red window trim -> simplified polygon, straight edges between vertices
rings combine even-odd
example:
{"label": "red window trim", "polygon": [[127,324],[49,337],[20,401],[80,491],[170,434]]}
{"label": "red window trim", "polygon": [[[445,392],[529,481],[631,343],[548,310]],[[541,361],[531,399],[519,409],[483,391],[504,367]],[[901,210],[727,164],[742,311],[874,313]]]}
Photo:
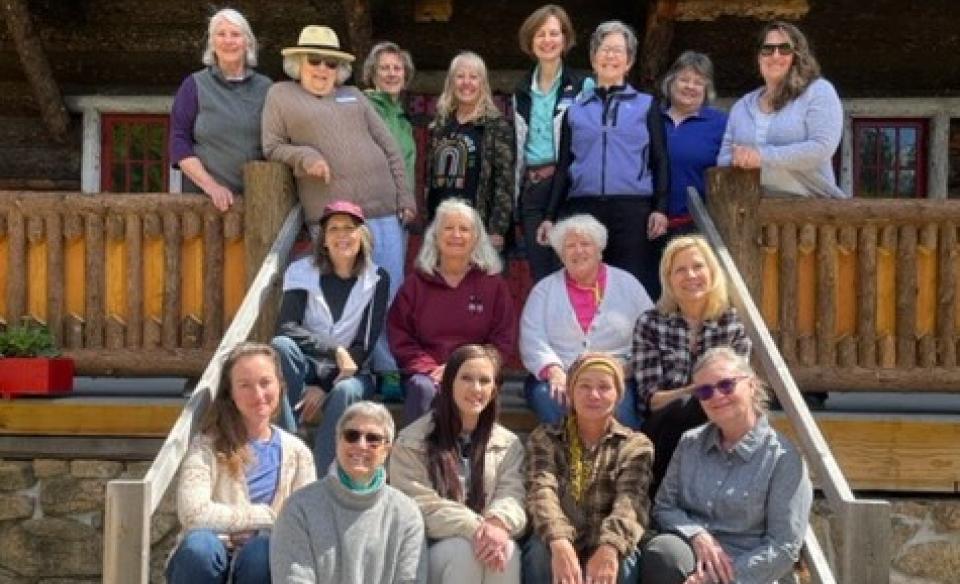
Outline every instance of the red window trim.
{"label": "red window trim", "polygon": [[[142,189],[138,191],[129,187],[131,163],[138,163],[144,167],[144,181],[147,180],[146,169],[155,165],[160,164],[162,176],[162,191],[166,191],[169,183],[169,158],[167,147],[170,129],[169,124],[169,116],[165,114],[142,114],[108,113],[104,112],[101,117],[101,161],[100,168],[101,192],[144,192]],[[142,125],[150,127],[162,127],[164,132],[162,152],[160,159],[147,158],[134,160],[128,158],[124,160],[126,180],[128,184],[118,186],[114,184],[112,169],[116,161],[114,157],[114,128],[119,125],[131,126]]]}
{"label": "red window trim", "polygon": [[[927,165],[929,124],[929,118],[892,118],[856,117],[852,119],[853,147],[853,191],[856,196],[860,192],[861,160],[859,155],[860,149],[860,130],[865,127],[886,128],[917,128],[917,148],[915,174],[916,178],[915,185],[916,190],[914,198],[927,198],[927,193],[928,163]],[[901,167],[899,163],[899,148],[896,148],[896,159],[894,184],[898,184]],[[875,167],[880,168],[879,159]],[[878,148],[877,157],[881,154]]]}

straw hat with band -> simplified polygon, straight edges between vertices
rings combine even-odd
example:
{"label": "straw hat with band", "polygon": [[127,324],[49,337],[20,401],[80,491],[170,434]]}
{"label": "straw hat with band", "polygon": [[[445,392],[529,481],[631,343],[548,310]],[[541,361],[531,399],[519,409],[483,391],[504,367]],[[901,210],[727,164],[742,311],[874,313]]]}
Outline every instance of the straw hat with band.
{"label": "straw hat with band", "polygon": [[308,25],[302,29],[296,46],[288,47],[281,50],[281,54],[284,58],[283,66],[286,74],[294,79],[299,79],[299,56],[303,54],[313,54],[330,57],[346,63],[351,63],[356,59],[353,55],[342,50],[340,44],[338,36],[331,27],[316,25]]}
{"label": "straw hat with band", "polygon": [[623,398],[625,387],[623,367],[619,359],[609,354],[598,352],[587,352],[578,357],[571,366],[567,381],[567,390],[571,395],[576,384],[578,378],[584,371],[596,369],[611,375],[618,395],[618,401]]}

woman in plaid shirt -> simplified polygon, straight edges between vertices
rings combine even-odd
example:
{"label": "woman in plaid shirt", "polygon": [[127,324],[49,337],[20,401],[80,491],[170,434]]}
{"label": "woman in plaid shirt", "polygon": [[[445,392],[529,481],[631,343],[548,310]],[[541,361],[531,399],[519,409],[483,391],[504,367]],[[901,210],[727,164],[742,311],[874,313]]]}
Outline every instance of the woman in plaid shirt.
{"label": "woman in plaid shirt", "polygon": [[527,447],[527,488],[526,505],[533,531],[524,546],[523,569],[525,582],[580,584],[587,582],[595,584],[634,583],[638,581],[638,544],[647,527],[649,505],[648,490],[653,452],[652,444],[644,435],[633,431],[616,421],[613,412],[624,391],[623,368],[619,359],[604,353],[585,353],[570,367],[567,388],[573,411],[558,425],[539,425],[530,436]]}
{"label": "woman in plaid shirt", "polygon": [[749,356],[751,344],[743,325],[728,298],[726,278],[707,242],[700,235],[674,238],[665,249],[660,266],[662,292],[656,308],[641,315],[637,325],[634,342],[635,370],[640,402],[646,404],[647,416],[642,429],[653,442],[656,449],[650,495],[654,496],[682,433],[707,421],[698,401],[690,396],[692,369],[698,358],[713,347],[728,346],[741,356]]}

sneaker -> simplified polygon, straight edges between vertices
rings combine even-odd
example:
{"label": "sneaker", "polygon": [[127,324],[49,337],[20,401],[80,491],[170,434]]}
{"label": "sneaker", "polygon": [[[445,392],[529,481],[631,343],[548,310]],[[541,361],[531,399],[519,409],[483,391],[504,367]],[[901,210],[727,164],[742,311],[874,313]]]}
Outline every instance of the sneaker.
{"label": "sneaker", "polygon": [[404,392],[399,372],[379,373],[379,388],[383,401],[388,402],[397,402],[402,403],[404,398]]}

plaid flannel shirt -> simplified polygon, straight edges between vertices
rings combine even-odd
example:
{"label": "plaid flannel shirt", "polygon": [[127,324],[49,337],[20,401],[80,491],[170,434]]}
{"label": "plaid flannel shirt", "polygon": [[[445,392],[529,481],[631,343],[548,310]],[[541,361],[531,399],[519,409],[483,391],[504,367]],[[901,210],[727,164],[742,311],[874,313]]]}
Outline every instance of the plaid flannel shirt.
{"label": "plaid flannel shirt", "polygon": [[545,545],[556,538],[565,538],[571,541],[580,558],[585,560],[601,544],[611,544],[624,557],[636,547],[648,524],[650,503],[648,492],[654,448],[647,437],[612,420],[607,434],[595,448],[584,452],[587,461],[594,461],[583,501],[578,503],[573,497],[569,471],[570,450],[565,435],[564,425],[539,425],[529,437],[527,447],[527,485],[526,506],[534,531]]}
{"label": "plaid flannel shirt", "polygon": [[648,403],[650,394],[661,389],[677,389],[690,383],[693,366],[701,355],[709,349],[722,346],[729,346],[740,355],[749,356],[752,345],[734,308],[730,307],[715,319],[705,319],[702,324],[702,331],[692,352],[690,346],[690,330],[680,311],[665,315],[654,308],[642,314],[636,326],[634,338],[634,368],[639,394],[639,403]]}

